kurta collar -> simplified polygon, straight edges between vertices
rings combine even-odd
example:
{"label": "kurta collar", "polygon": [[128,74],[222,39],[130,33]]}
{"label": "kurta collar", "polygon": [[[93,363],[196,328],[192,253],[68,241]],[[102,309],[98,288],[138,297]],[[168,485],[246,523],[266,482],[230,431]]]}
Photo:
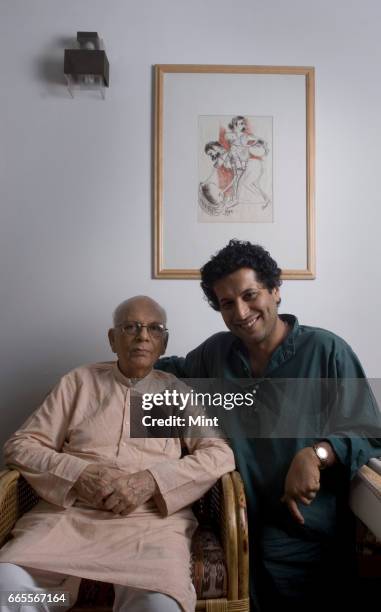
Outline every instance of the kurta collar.
{"label": "kurta collar", "polygon": [[139,379],[135,378],[128,378],[120,371],[117,360],[116,362],[113,362],[112,366],[114,377],[122,384],[127,387],[133,387],[139,389],[141,382],[145,387],[147,382],[149,382],[154,375],[152,370],[144,377]]}
{"label": "kurta collar", "polygon": [[294,356],[295,352],[295,339],[299,332],[299,324],[297,318],[293,315],[287,314],[283,314],[279,317],[289,325],[290,331],[281,345],[279,345],[272,355],[265,372],[265,376],[273,370],[277,368]]}
{"label": "kurta collar", "polygon": [[[270,373],[292,357],[295,353],[295,340],[299,332],[299,325],[298,320],[294,315],[288,314],[280,314],[280,318],[287,323],[288,323],[290,330],[286,338],[276,349],[272,355],[265,372],[264,377],[268,376]],[[251,372],[248,352],[242,341],[237,337],[232,347],[238,356],[243,366],[244,374],[246,377],[250,371]]]}

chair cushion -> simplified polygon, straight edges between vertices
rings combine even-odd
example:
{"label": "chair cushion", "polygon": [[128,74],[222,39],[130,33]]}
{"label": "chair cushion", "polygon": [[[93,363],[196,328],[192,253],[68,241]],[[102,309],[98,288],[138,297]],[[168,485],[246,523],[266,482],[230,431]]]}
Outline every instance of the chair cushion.
{"label": "chair cushion", "polygon": [[227,572],[225,562],[225,555],[219,540],[212,529],[205,526],[199,526],[193,536],[191,556],[192,578],[196,591],[198,599],[214,599],[226,597],[227,593]]}

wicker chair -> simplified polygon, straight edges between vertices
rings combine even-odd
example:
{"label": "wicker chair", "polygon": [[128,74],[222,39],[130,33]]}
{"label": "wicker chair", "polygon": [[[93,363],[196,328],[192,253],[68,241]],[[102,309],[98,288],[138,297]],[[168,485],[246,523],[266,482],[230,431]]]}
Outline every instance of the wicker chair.
{"label": "wicker chair", "polygon": [[[196,611],[217,612],[249,612],[248,563],[248,532],[245,495],[242,481],[238,471],[223,476],[205,496],[193,506],[200,525],[192,541],[192,563],[193,581],[198,595]],[[37,503],[38,497],[28,484],[16,470],[6,470],[0,473],[0,546],[10,537],[10,533],[17,519]],[[82,580],[78,601],[73,608],[73,612],[109,612],[112,608],[113,590],[111,585],[94,581]]]}

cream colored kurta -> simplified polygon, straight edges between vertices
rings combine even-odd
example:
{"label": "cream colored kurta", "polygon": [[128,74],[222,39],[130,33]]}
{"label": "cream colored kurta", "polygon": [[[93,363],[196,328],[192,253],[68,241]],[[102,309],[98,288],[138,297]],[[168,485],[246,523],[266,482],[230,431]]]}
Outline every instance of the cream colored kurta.
{"label": "cream colored kurta", "polygon": [[[120,373],[116,363],[107,362],[81,367],[64,376],[42,404],[6,444],[4,449],[6,462],[20,471],[43,499],[18,521],[13,531],[14,538],[1,550],[0,561],[161,592],[174,597],[186,612],[194,610],[195,596],[190,577],[189,561],[190,541],[197,523],[189,505],[205,493],[222,474],[234,469],[233,455],[226,442],[218,438],[184,438],[190,454],[181,458],[181,444],[179,438],[129,438],[131,393],[153,393],[168,388],[178,388],[182,383],[169,374],[155,370],[135,385]],[[125,517],[87,507],[76,501],[72,488],[81,473],[90,462],[123,469],[128,474],[149,468],[160,490],[160,504],[166,511],[162,515],[152,500]]]}

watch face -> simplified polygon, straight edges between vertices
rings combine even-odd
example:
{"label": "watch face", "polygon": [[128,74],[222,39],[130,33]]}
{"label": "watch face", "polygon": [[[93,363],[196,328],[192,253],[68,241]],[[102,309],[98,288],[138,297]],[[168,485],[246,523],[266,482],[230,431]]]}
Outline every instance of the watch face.
{"label": "watch face", "polygon": [[317,446],[316,449],[316,453],[318,456],[322,461],[326,461],[328,458],[328,453],[327,449],[321,446]]}

